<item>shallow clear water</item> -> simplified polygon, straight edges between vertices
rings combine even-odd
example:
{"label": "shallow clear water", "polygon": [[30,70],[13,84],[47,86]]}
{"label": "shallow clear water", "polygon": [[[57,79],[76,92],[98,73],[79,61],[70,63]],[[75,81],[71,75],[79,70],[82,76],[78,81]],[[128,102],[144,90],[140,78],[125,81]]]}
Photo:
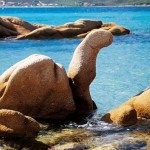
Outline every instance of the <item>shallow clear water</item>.
{"label": "shallow clear water", "polygon": [[[132,31],[130,35],[122,36],[115,37],[112,45],[106,48],[102,49],[98,56],[97,61],[97,75],[94,81],[91,86],[91,91],[92,97],[97,103],[99,112],[102,114],[109,110],[118,106],[125,101],[150,85],[150,66],[150,49],[150,7],[70,7],[61,7],[63,8],[58,7],[56,8],[0,8],[0,15],[9,16],[16,16],[26,20],[32,23],[40,23],[54,25],[59,25],[68,22],[74,21],[81,18],[94,19],[101,20],[104,22],[115,22],[128,28]],[[0,74],[4,72],[8,68],[15,63],[28,56],[35,53],[47,55],[57,62],[62,63],[67,70],[74,51],[77,46],[82,40],[76,39],[64,39],[62,40],[26,40],[18,41],[4,40],[0,40]]]}
{"label": "shallow clear water", "polygon": [[[39,23],[53,25],[60,25],[64,23],[74,21],[81,18],[102,20],[104,22],[115,22],[128,28],[132,31],[130,35],[114,37],[114,41],[112,45],[101,50],[97,59],[97,75],[91,86],[91,94],[98,107],[98,113],[102,115],[108,111],[118,106],[150,85],[150,34],[150,7],[75,7],[65,7],[61,8],[0,8],[0,15],[9,16],[16,16],[26,20],[32,23]],[[45,40],[28,40],[14,41],[7,39],[0,39],[0,74],[15,63],[34,53],[47,55],[57,62],[63,64],[67,72],[67,70],[74,51],[77,46],[82,40],[78,39]],[[111,145],[116,145],[121,138],[122,146],[120,149],[145,149],[146,144],[142,143],[143,139],[139,142],[139,138],[136,142],[136,134],[132,134],[132,131],[148,132],[150,128],[149,122],[141,126],[137,125],[130,128],[124,128],[112,125],[99,121],[99,116],[96,115],[86,123],[80,125],[73,123],[66,124],[63,128],[73,128],[89,130],[96,133],[92,138],[92,143],[98,146],[103,145],[105,149]],[[41,140],[39,135],[40,142],[41,141],[48,136],[48,140],[50,140],[51,134],[51,130],[45,132],[45,138],[43,132],[40,134],[43,136]],[[135,143],[134,145],[132,140],[133,138]],[[64,130],[60,132],[64,134]]]}

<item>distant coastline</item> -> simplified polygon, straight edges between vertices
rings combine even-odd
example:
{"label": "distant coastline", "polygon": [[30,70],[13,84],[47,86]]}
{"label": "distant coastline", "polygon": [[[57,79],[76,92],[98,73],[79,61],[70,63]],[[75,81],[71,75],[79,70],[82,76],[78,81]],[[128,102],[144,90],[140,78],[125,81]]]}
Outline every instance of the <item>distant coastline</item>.
{"label": "distant coastline", "polygon": [[81,7],[85,8],[88,7],[88,8],[92,7],[90,8],[95,7],[150,7],[150,3],[149,5],[117,5],[113,6],[115,5],[101,6],[0,6],[0,8],[58,8],[62,7],[60,8],[67,7],[69,8],[74,7]]}

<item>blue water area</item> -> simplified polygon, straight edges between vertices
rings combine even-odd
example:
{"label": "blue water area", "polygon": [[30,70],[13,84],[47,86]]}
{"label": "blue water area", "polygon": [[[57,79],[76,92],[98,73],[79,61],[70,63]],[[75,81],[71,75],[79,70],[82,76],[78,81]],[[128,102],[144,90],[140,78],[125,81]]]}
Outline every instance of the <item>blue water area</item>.
{"label": "blue water area", "polygon": [[[150,7],[63,7],[41,8],[7,8],[3,7],[5,8],[0,8],[0,16],[16,16],[28,21],[32,23],[39,23],[53,25],[59,25],[63,24],[67,22],[72,22],[82,18],[88,19],[92,19],[101,20],[105,23],[106,22],[115,22],[128,28],[131,30],[131,35],[119,36],[114,37],[114,40],[112,45],[108,47],[101,50],[98,56],[97,61],[97,75],[90,87],[92,97],[95,101],[98,107],[98,112],[102,114],[118,106],[150,85]],[[50,40],[24,40],[18,41],[0,39],[0,74],[1,74],[12,65],[21,60],[32,54],[42,54],[46,55],[50,57],[55,61],[62,64],[65,68],[67,72],[67,70],[74,51],[77,46],[82,40],[80,39],[72,39]]]}

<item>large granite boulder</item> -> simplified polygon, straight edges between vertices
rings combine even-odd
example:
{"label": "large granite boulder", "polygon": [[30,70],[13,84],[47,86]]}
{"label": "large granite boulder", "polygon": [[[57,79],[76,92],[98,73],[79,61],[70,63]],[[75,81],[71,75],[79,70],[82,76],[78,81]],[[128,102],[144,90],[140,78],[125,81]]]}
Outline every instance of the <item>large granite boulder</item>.
{"label": "large granite boulder", "polygon": [[65,70],[61,65],[56,63],[50,58],[46,56],[40,55],[31,55],[31,56],[19,62],[10,68],[0,76],[0,109],[9,109],[18,111],[26,115],[30,116],[34,118],[49,119],[64,119],[66,118],[75,111],[75,106],[71,90],[67,76]]}
{"label": "large granite boulder", "polygon": [[1,18],[5,20],[11,24],[12,24],[13,28],[14,26],[15,31],[19,33],[20,34],[26,34],[36,29],[36,27],[26,21],[23,20],[17,17],[2,16]]}
{"label": "large granite boulder", "polygon": [[97,55],[101,48],[105,47],[111,44],[113,39],[113,38],[112,34],[108,31],[103,30],[99,29],[100,30],[95,30],[89,33],[86,37],[80,44],[76,49],[73,55],[73,57],[69,66],[68,75],[72,89],[73,94],[74,98],[76,104],[77,112],[81,114],[86,113],[88,113],[92,111],[94,106],[93,107],[93,102],[90,94],[89,87],[91,83],[94,79],[96,75],[96,59]]}
{"label": "large granite boulder", "polygon": [[16,36],[19,34],[15,31],[15,29],[11,23],[5,19],[1,17],[0,18],[0,36],[3,37]]}
{"label": "large granite boulder", "polygon": [[9,29],[1,25],[0,26],[0,37],[6,37],[13,36],[17,36],[19,34],[17,32]]}
{"label": "large granite boulder", "polygon": [[40,129],[40,126],[38,122],[37,122],[32,118],[28,116],[25,116],[21,113],[16,111],[3,109],[0,109],[0,135],[3,136],[7,136],[7,137],[11,136],[20,137],[35,137],[38,133]]}
{"label": "large granite boulder", "polygon": [[[4,32],[3,32],[0,30],[0,35],[3,35],[3,37],[13,36],[26,34],[36,29],[36,27],[29,23],[21,19],[16,17],[2,16],[0,18],[0,27],[1,25],[0,29],[2,28],[6,31]],[[9,34],[7,33],[8,31],[9,33]],[[7,34],[4,34],[5,33]]]}
{"label": "large granite boulder", "polygon": [[102,117],[102,120],[111,123],[120,124],[124,126],[132,125],[136,123],[138,119],[138,117],[143,118],[150,119],[150,88],[143,91],[134,97],[130,99],[119,107],[113,110],[112,110],[106,114]]}

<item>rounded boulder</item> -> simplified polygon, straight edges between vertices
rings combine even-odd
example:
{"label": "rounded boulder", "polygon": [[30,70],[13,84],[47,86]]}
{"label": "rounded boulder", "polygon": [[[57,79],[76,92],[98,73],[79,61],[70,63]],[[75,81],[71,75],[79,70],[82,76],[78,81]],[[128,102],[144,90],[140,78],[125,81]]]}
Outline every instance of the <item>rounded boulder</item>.
{"label": "rounded boulder", "polygon": [[62,65],[56,63],[50,58],[46,56],[42,55],[31,55],[31,56],[19,62],[10,68],[0,76],[0,85],[1,89],[0,94],[0,109],[9,109],[18,111],[26,115],[30,116],[34,118],[47,119],[64,119],[74,112],[75,106],[73,99],[72,93],[70,88],[68,78],[66,74],[65,70]]}

